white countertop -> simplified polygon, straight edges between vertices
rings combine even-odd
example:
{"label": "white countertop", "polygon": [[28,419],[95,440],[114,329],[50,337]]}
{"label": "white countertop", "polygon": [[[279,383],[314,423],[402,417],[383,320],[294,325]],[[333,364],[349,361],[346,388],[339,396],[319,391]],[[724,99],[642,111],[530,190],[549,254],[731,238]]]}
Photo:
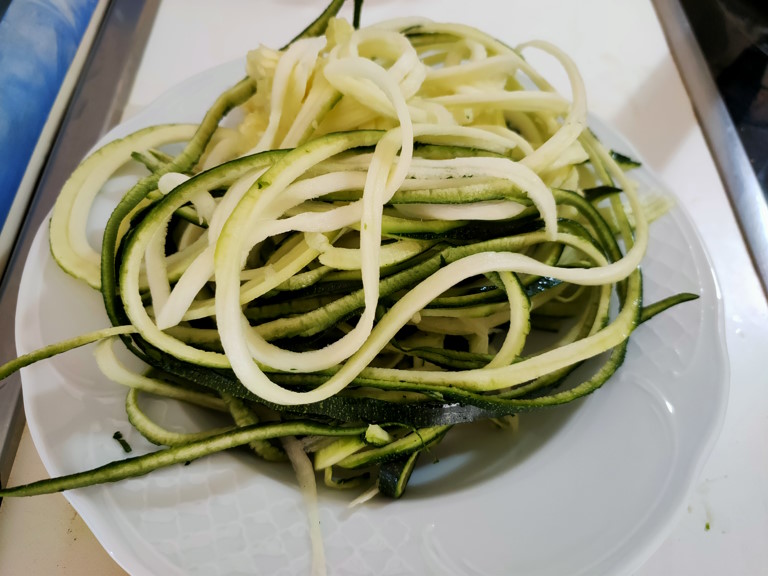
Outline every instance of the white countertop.
{"label": "white countertop", "polygon": [[[768,428],[768,378],[761,366],[768,341],[768,309],[721,183],[649,0],[614,0],[510,2],[440,2],[436,0],[370,0],[364,8],[364,23],[396,15],[417,15],[476,24],[511,43],[539,37],[554,42],[575,58],[586,81],[590,110],[617,127],[634,144],[649,165],[686,206],[702,236],[718,276],[725,305],[725,331],[731,363],[731,383],[728,411],[722,433],[675,526],[668,538],[639,571],[638,576],[680,575],[717,576],[724,574],[749,576],[768,573]],[[125,115],[130,116],[166,90],[196,72],[238,57],[259,43],[278,47],[316,15],[320,2],[231,0],[213,3],[205,0],[163,0]],[[0,507],[0,574],[54,575],[125,574],[97,543],[92,534],[61,495],[6,501]],[[10,480],[11,485],[28,482],[46,475],[26,432]]]}

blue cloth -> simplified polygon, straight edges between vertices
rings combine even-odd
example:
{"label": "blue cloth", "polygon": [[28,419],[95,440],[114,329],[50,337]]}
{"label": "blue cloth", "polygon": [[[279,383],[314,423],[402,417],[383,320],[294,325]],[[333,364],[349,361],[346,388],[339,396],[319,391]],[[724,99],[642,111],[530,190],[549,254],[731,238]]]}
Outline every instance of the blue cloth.
{"label": "blue cloth", "polygon": [[0,229],[4,223],[23,175],[55,99],[95,8],[98,0],[13,0],[0,22]]}

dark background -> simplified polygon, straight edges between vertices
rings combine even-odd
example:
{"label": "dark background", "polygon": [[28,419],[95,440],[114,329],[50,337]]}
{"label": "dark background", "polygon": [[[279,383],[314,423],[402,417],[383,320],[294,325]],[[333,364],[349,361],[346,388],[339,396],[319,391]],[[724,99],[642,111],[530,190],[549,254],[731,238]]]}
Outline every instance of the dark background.
{"label": "dark background", "polygon": [[768,0],[681,0],[681,4],[687,16],[719,90],[738,132],[764,194],[768,199]]}

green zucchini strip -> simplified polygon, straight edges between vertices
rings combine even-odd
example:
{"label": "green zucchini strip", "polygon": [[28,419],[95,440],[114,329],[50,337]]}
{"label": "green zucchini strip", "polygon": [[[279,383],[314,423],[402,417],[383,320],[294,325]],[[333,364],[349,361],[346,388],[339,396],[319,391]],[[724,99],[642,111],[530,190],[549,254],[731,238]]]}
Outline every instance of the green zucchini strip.
{"label": "green zucchini strip", "polygon": [[106,182],[119,168],[130,160],[132,152],[176,142],[188,141],[194,135],[197,125],[160,125],[142,129],[126,137],[109,143],[92,154],[79,165],[64,185],[54,206],[50,223],[50,246],[52,255],[61,268],[71,275],[83,280],[97,290],[101,286],[99,253],[92,248],[86,237],[87,221],[94,200]]}
{"label": "green zucchini strip", "polygon": [[179,400],[218,411],[227,411],[227,406],[223,400],[209,394],[183,388],[158,379],[138,374],[128,369],[117,357],[114,351],[114,345],[118,339],[114,336],[101,341],[96,347],[94,354],[97,364],[104,375],[114,382],[121,384],[127,387],[156,395]]}
{"label": "green zucchini strip", "polygon": [[113,336],[131,334],[137,332],[133,326],[116,326],[106,329],[102,329],[49,345],[29,353],[23,355],[0,366],[0,381],[19,370],[36,362],[91,343],[110,338]]}
{"label": "green zucchini strip", "polygon": [[177,464],[184,464],[215,453],[245,445],[258,440],[266,440],[288,436],[316,435],[333,436],[353,436],[365,433],[365,427],[345,428],[321,425],[308,421],[293,421],[292,422],[261,424],[240,428],[211,437],[140,456],[112,462],[89,471],[39,481],[11,488],[0,489],[0,497],[9,497],[30,496],[53,493],[145,475],[157,469]]}
{"label": "green zucchini strip", "polygon": [[126,396],[126,412],[129,421],[140,434],[149,441],[156,445],[175,446],[181,446],[197,441],[206,439],[232,430],[234,426],[219,428],[193,433],[181,433],[167,430],[150,419],[139,407],[138,398],[139,390],[131,387]]}

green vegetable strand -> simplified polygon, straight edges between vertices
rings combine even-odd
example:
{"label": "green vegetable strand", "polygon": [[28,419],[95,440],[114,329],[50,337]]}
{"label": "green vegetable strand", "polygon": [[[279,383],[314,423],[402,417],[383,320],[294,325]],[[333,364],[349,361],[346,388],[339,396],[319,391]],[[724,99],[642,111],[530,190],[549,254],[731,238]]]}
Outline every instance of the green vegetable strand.
{"label": "green vegetable strand", "polygon": [[214,453],[244,445],[254,441],[293,435],[353,436],[363,434],[366,427],[345,428],[326,426],[307,421],[294,421],[286,423],[262,424],[241,428],[206,439],[136,457],[110,463],[92,470],[39,481],[24,485],[0,490],[0,497],[10,497],[31,496],[59,492],[98,484],[118,481],[147,474],[157,469],[175,464],[183,464]]}
{"label": "green vegetable strand", "polygon": [[85,345],[114,336],[136,333],[136,330],[132,325],[126,326],[117,326],[92,332],[52,344],[23,355],[8,362],[0,367],[0,381],[17,371],[36,362]]}

